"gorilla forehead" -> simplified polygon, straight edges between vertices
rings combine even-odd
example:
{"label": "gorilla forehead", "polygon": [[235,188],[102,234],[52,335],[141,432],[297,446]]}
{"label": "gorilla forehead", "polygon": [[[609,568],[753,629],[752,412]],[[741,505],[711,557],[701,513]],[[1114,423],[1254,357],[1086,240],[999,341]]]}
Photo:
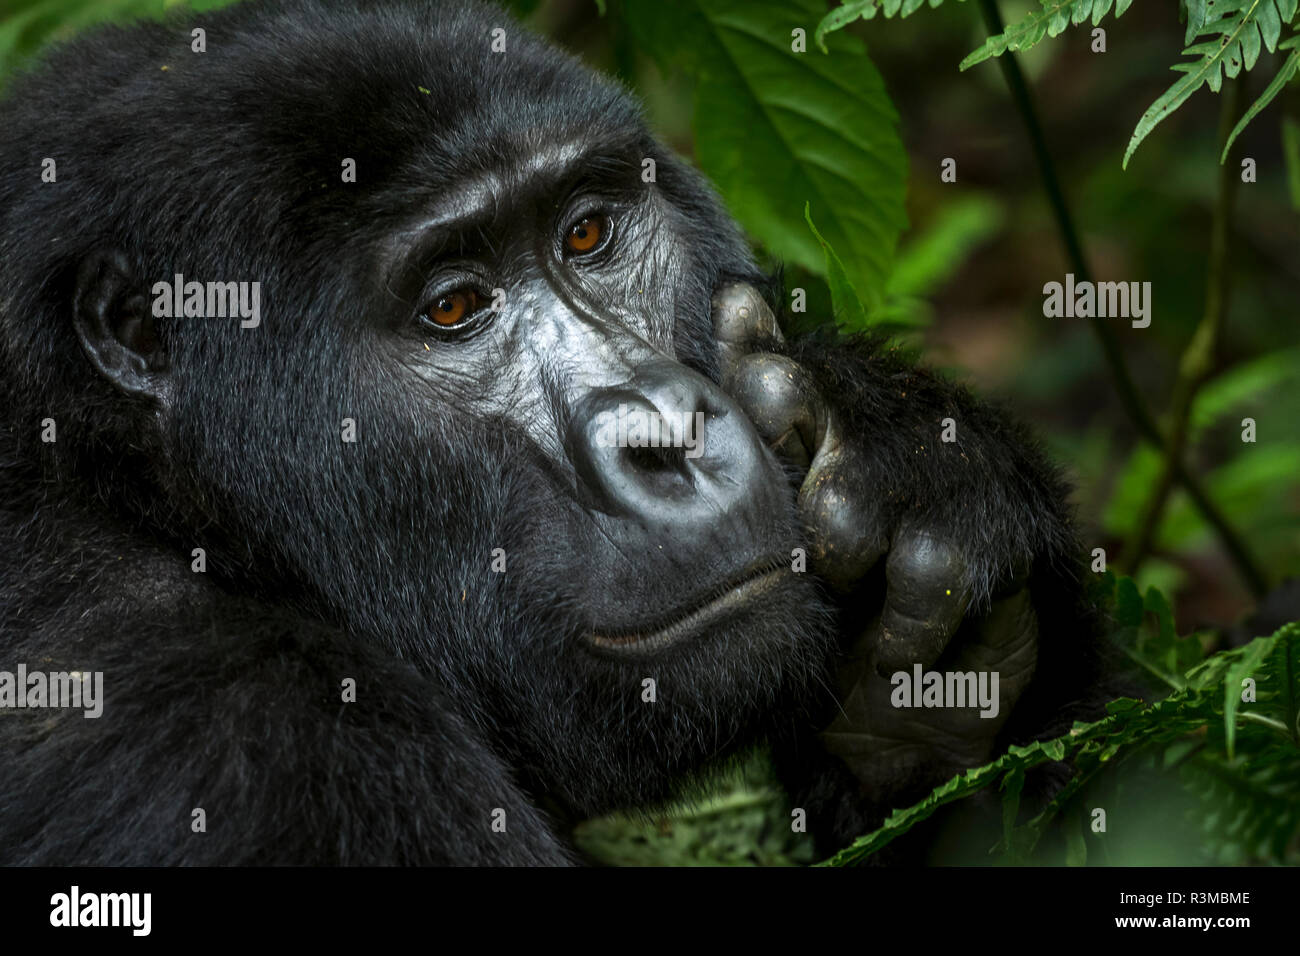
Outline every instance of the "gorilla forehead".
{"label": "gorilla forehead", "polygon": [[[211,229],[255,229],[264,240],[291,239],[307,215],[318,216],[322,208],[374,215],[405,209],[503,164],[525,165],[529,157],[558,142],[643,133],[639,107],[624,91],[538,39],[496,7],[462,0],[429,4],[366,3],[350,9],[312,0],[240,5],[209,15],[98,31],[71,42],[46,59],[49,66],[18,84],[8,102],[53,101],[66,122],[46,124],[43,117],[17,115],[10,145],[24,163],[49,155],[81,157],[76,145],[91,139],[101,146],[91,166],[69,160],[59,176],[69,190],[109,192],[120,231],[138,236],[183,222],[193,235]],[[345,157],[357,160],[358,183],[340,186],[340,163]],[[197,25],[207,30],[207,53],[190,52],[190,30]],[[174,156],[192,156],[178,192]],[[505,52],[492,52],[492,31],[505,30]],[[364,220],[348,224],[352,236],[370,232]]]}

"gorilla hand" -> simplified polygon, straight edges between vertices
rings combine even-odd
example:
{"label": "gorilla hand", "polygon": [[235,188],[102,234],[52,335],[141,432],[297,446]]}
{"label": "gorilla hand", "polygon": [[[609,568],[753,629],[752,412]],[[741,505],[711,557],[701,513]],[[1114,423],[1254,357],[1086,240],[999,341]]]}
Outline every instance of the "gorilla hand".
{"label": "gorilla hand", "polygon": [[[969,614],[977,577],[963,541],[886,506],[881,470],[867,438],[844,433],[842,419],[806,367],[780,352],[784,342],[771,311],[752,287],[739,284],[720,288],[713,301],[714,330],[720,345],[724,389],[736,399],[772,449],[802,477],[797,504],[808,535],[810,567],[835,593],[853,630],[841,637],[847,658],[837,672],[840,709],[820,738],[825,749],[846,762],[869,800],[884,803],[901,789],[922,790],[990,759],[994,741],[1033,675],[1037,656],[1037,621],[1025,582],[1031,554],[1015,557],[1022,570],[1006,574],[988,593],[983,614]],[[944,706],[922,707],[920,681],[912,681],[915,667],[924,671],[975,672],[980,688],[992,691],[984,707],[977,705],[975,687],[967,681],[965,707],[943,698]],[[883,558],[884,596],[863,598],[863,582]],[[904,684],[913,691],[910,707],[895,706],[890,699]]]}

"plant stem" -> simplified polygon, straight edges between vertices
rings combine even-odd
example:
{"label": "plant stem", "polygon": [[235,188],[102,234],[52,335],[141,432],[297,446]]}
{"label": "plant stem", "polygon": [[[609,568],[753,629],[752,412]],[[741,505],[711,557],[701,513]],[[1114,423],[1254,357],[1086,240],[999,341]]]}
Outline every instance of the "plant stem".
{"label": "plant stem", "polygon": [[[1095,316],[1090,322],[1111,373],[1121,405],[1142,436],[1164,453],[1175,479],[1185,488],[1196,507],[1215,531],[1233,563],[1252,593],[1258,598],[1267,592],[1266,579],[1246,545],[1205,491],[1198,478],[1187,469],[1181,459],[1167,455],[1167,443],[1134,383],[1113,330]],[[1014,54],[1008,50],[997,58],[1017,109],[1026,128],[1048,199],[1072,269],[1080,281],[1091,281],[1091,274],[1051,158],[1032,97]],[[1002,34],[1004,25],[995,0],[979,0],[979,6],[990,35]]]}
{"label": "plant stem", "polygon": [[1238,713],[1238,718],[1243,721],[1259,723],[1277,731],[1289,739],[1294,740],[1295,736],[1294,731],[1282,722],[1261,714],[1247,711]]}
{"label": "plant stem", "polygon": [[[1239,177],[1234,155],[1220,165],[1210,240],[1207,286],[1203,317],[1183,353],[1170,402],[1170,436],[1160,474],[1140,512],[1139,520],[1121,558],[1120,565],[1135,577],[1148,553],[1164,512],[1174,481],[1173,463],[1184,461],[1194,397],[1210,372],[1217,355],[1229,298],[1229,236]],[[1220,141],[1225,141],[1235,124],[1244,104],[1247,74],[1243,72],[1221,95]]]}

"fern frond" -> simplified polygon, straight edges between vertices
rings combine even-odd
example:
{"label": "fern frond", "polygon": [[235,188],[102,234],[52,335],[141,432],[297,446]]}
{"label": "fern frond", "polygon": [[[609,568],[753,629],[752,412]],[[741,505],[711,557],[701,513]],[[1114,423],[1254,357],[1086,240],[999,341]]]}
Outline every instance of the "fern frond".
{"label": "fern frond", "polygon": [[1226,162],[1229,151],[1236,138],[1254,117],[1266,107],[1282,88],[1300,72],[1300,34],[1280,43],[1278,49],[1291,51],[1284,61],[1270,84],[1246,112],[1227,138],[1221,157],[1221,163]]}
{"label": "fern frond", "polygon": [[1116,19],[1131,5],[1131,0],[1040,0],[1041,9],[1028,14],[1021,20],[1007,28],[1000,34],[988,38],[982,46],[964,59],[958,67],[961,71],[1007,51],[1027,50],[1042,40],[1044,36],[1056,37],[1069,26],[1082,24],[1091,17],[1093,26],[1097,26],[1113,6]]}
{"label": "fern frond", "polygon": [[[909,16],[924,5],[927,0],[846,0],[843,4],[825,15],[819,23],[815,31],[815,40],[824,54],[829,52],[824,39],[827,34],[843,28],[859,19],[870,20],[882,11],[886,18]],[[944,0],[929,0],[930,8],[937,8]]]}
{"label": "fern frond", "polygon": [[1249,728],[1243,731],[1244,743],[1253,744],[1252,736],[1263,740],[1262,745],[1250,747],[1250,759],[1232,760],[1216,754],[1202,754],[1182,768],[1183,782],[1201,803],[1200,819],[1207,847],[1214,855],[1216,863],[1228,865],[1250,863],[1284,865],[1300,863],[1300,851],[1295,839],[1300,833],[1300,802],[1294,798],[1300,783],[1300,752],[1293,747],[1273,746],[1266,738],[1267,732]]}
{"label": "fern frond", "polygon": [[[1082,24],[1091,17],[1095,27],[1113,6],[1117,18],[1128,9],[1133,0],[1039,0],[1042,9],[1030,13],[998,35],[990,38],[961,62],[960,69],[964,70],[1008,50],[1027,50],[1047,36],[1056,37],[1069,26]],[[843,5],[829,12],[819,23],[814,37],[823,52],[827,52],[824,40],[825,35],[860,19],[869,20],[882,13],[886,18],[909,16],[924,5],[927,0],[847,0]],[[944,0],[928,0],[930,8],[937,8]],[[1214,0],[1188,0],[1204,4]]]}
{"label": "fern frond", "polygon": [[[1277,48],[1283,23],[1290,23],[1296,12],[1297,0],[1205,0],[1205,22],[1197,29],[1196,37],[1216,37],[1187,46],[1182,55],[1198,57],[1195,61],[1176,64],[1171,69],[1185,74],[1154,102],[1141,117],[1127,147],[1122,164],[1124,168],[1137,147],[1146,136],[1203,85],[1208,85],[1213,92],[1220,92],[1224,74],[1233,79],[1244,69],[1248,71],[1254,67],[1262,47],[1273,53]],[[1193,29],[1195,16],[1193,0],[1188,0],[1188,31]]]}

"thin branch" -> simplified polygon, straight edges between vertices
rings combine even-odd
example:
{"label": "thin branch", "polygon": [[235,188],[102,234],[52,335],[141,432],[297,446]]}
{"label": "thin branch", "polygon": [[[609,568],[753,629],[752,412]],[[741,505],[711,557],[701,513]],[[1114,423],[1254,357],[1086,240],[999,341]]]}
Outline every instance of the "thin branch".
{"label": "thin branch", "polygon": [[[1235,154],[1220,166],[1210,241],[1206,295],[1203,316],[1182,356],[1170,403],[1170,438],[1159,476],[1140,512],[1138,522],[1119,563],[1135,577],[1148,554],[1166,507],[1174,482],[1174,462],[1184,462],[1190,427],[1190,418],[1195,396],[1211,371],[1218,352],[1230,294],[1230,230],[1240,173],[1234,161]],[[1247,75],[1244,71],[1236,81],[1230,81],[1221,98],[1219,141],[1224,141],[1235,125],[1244,105]]]}
{"label": "thin branch", "polygon": [[[997,58],[1017,109],[1026,128],[1049,202],[1074,273],[1083,281],[1091,281],[1091,274],[1051,158],[1032,97],[1014,54],[1008,50]],[[1267,591],[1266,578],[1245,543],[1205,491],[1198,478],[1187,469],[1182,460],[1165,455],[1171,464],[1174,478],[1185,488],[1194,504],[1215,531],[1236,568],[1254,595],[1261,598]],[[1112,327],[1094,316],[1090,322],[1112,375],[1119,400],[1141,435],[1164,453],[1167,447],[1166,441],[1134,383]],[[980,9],[990,35],[999,35],[1005,28],[995,0],[979,0]]]}

